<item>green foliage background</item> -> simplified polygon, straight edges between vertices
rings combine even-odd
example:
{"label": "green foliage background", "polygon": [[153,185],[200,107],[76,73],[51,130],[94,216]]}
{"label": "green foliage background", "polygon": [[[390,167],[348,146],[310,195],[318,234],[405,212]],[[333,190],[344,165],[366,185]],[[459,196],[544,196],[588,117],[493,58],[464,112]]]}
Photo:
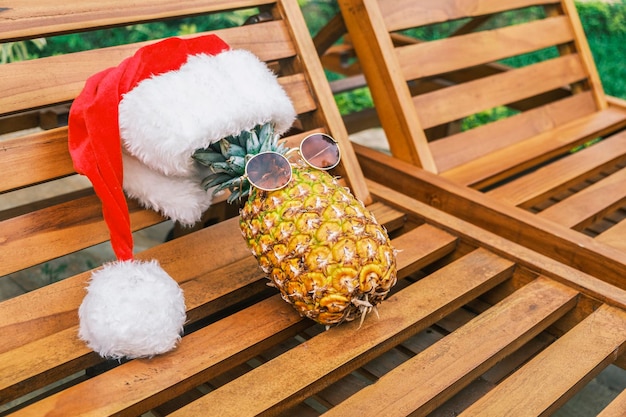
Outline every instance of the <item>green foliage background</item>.
{"label": "green foliage background", "polygon": [[615,3],[595,2],[581,3],[577,4],[581,19],[605,89],[607,94],[626,99],[626,1],[622,0]]}

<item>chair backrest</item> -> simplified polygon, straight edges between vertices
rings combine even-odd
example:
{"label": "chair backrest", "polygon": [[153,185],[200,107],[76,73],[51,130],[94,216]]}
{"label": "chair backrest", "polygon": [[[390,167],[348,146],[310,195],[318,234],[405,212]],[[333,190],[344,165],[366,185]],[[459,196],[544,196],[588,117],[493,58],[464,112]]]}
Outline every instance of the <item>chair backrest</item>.
{"label": "chair backrest", "polygon": [[454,173],[455,169],[486,155],[582,117],[588,117],[608,106],[590,50],[572,0],[461,1],[451,0],[339,0],[343,16],[370,89],[393,155],[436,173],[445,173],[454,180],[478,188],[487,186],[501,180],[504,171],[508,175],[548,160],[591,138],[581,137],[556,149],[539,150],[527,161],[490,161],[489,172],[473,168]]}

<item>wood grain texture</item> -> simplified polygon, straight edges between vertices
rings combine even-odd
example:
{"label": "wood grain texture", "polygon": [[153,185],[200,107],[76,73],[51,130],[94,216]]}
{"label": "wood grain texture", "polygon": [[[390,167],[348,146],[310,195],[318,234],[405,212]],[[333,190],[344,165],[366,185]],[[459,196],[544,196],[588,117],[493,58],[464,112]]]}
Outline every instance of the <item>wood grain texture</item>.
{"label": "wood grain texture", "polygon": [[[298,330],[297,326],[302,320],[292,308],[278,297],[274,296],[190,335],[173,352],[151,359],[133,361],[36,403],[24,409],[17,411],[15,415],[54,415],[61,416],[86,414],[109,415],[117,413],[140,414],[154,406],[198,385],[227,366],[244,362],[255,355],[264,346],[264,342],[279,341]],[[264,320],[265,316],[271,316],[274,320]],[[153,398],[158,394],[158,399]]]}
{"label": "wood grain texture", "polygon": [[546,104],[535,107],[513,116],[482,125],[466,131],[453,134],[430,143],[430,148],[440,170],[444,172],[500,149],[508,147],[539,134],[546,132],[594,113],[596,109],[591,93],[586,92],[574,95]]}
{"label": "wood grain texture", "polygon": [[[1,39],[19,39],[247,8],[267,10],[275,20],[217,31],[232,47],[248,49],[270,64],[300,114],[288,142],[293,145],[312,132],[326,132],[335,137],[342,148],[342,163],[334,173],[367,205],[392,238],[397,258],[399,283],[379,307],[380,319],[371,314],[362,322],[345,323],[328,331],[301,316],[272,289],[241,237],[235,211],[211,226],[203,225],[136,255],[139,260],[155,259],[179,283],[185,295],[188,323],[179,347],[166,354],[109,366],[78,339],[78,308],[84,296],[89,271],[0,303],[0,334],[12,336],[0,338],[0,399],[2,404],[71,376],[78,378],[9,411],[19,415],[193,415],[320,414],[303,400],[312,397],[321,404],[336,404],[368,385],[362,375],[392,380],[411,368],[405,387],[417,392],[415,403],[406,396],[392,403],[399,408],[434,409],[464,387],[476,388],[471,381],[494,365],[488,384],[497,386],[519,357],[533,357],[540,346],[558,352],[586,354],[596,340],[600,347],[590,354],[598,365],[616,361],[615,357],[600,358],[609,345],[598,336],[577,346],[586,316],[601,318],[597,331],[623,322],[626,291],[618,286],[626,270],[621,251],[611,252],[594,240],[575,239],[536,215],[528,223],[505,205],[395,159],[379,154],[362,163],[350,142],[297,1],[221,0],[210,2],[185,0],[175,5],[149,1],[96,3],[90,0],[60,5],[49,0],[33,3],[13,0],[0,11]],[[65,193],[27,210],[6,210],[0,224],[0,264],[14,270],[106,240],[107,235],[94,194]],[[8,115],[74,99],[89,74],[113,65],[145,44],[136,44],[0,66],[0,78],[7,94],[0,97],[1,112]],[[591,91],[569,97],[574,88],[555,84],[571,80],[558,74],[551,80],[538,82],[533,96],[511,86],[511,106],[538,115],[536,124],[506,138],[515,145],[583,118],[606,128],[626,122],[623,111],[598,111]],[[14,178],[0,179],[0,192],[24,188],[73,173],[65,145],[66,127],[2,142],[1,164],[16,165]],[[421,19],[436,21],[442,16],[477,17],[456,34],[466,33],[506,7],[524,7],[537,4],[535,0],[498,1],[494,0],[387,2],[392,19],[376,11],[376,0],[358,0],[363,7],[351,9],[344,15],[352,27],[371,20],[380,36],[389,38],[391,46],[415,44],[399,34],[389,35],[387,24],[400,25],[410,21],[393,8],[397,5],[422,9]],[[453,71],[447,81],[436,80],[406,91],[401,102],[414,111],[411,93],[444,95],[446,82],[481,85],[481,78],[520,82],[525,74],[491,64]],[[551,17],[525,27],[552,32],[548,37],[530,36],[525,46],[518,26],[496,31],[499,37],[509,37],[517,52],[571,39],[563,17]],[[446,45],[451,50],[470,43],[491,44],[477,60],[496,59],[507,51],[488,33],[460,36]],[[393,64],[393,75],[383,79],[404,84],[395,54],[374,48],[369,65]],[[436,172],[435,159],[412,152],[411,145],[429,149],[425,134],[402,148],[425,167]],[[600,368],[580,366],[576,377],[568,378],[561,391],[574,391]],[[133,229],[162,220],[158,215],[132,206]],[[573,53],[545,65],[544,69],[579,70]],[[397,131],[403,134],[424,133],[416,117]],[[493,133],[527,124],[529,119],[513,118],[511,124],[499,124]],[[427,334],[425,330],[434,324],[451,335]],[[548,361],[544,372],[560,371],[562,363]],[[529,242],[551,253],[541,254],[519,244]],[[571,132],[561,147],[577,139],[585,135]],[[364,169],[375,174],[376,181],[364,178]],[[452,104],[458,113],[469,102]],[[539,334],[541,343],[526,344]],[[499,235],[485,229],[496,224]],[[589,273],[606,273],[605,281]],[[560,101],[544,106],[543,98]],[[494,140],[484,146],[499,150]],[[550,258],[556,253],[566,264]],[[366,45],[367,37],[353,39]],[[479,105],[491,102],[479,96]],[[387,111],[396,111],[391,99]],[[588,269],[576,270],[579,261]],[[511,355],[515,359],[499,367]]]}
{"label": "wood grain texture", "polygon": [[[351,34],[351,41],[358,46],[359,60],[364,70],[379,116],[387,137],[392,138],[389,142],[393,154],[399,158],[431,171],[436,171],[436,167],[427,145],[427,140],[417,119],[403,117],[413,110],[413,106],[409,91],[399,69],[399,63],[393,49],[393,44],[384,26],[383,17],[378,8],[375,0],[366,0],[353,4],[349,1],[340,2],[342,14],[346,25]],[[387,89],[397,92],[397,94],[388,94]]]}
{"label": "wood grain texture", "polygon": [[[84,412],[101,413],[129,411],[125,408],[141,404],[144,411],[154,404],[144,403],[150,397],[158,394],[161,399],[173,397],[179,388],[180,378],[185,378],[185,388],[192,388],[194,382],[186,382],[190,378],[195,378],[195,372],[202,372],[208,379],[205,369],[199,364],[209,361],[233,361],[237,351],[242,350],[242,355],[253,355],[247,349],[261,349],[266,338],[271,339],[282,331],[276,329],[282,322],[276,317],[285,317],[284,325],[291,327],[302,320],[292,307],[276,296],[215,324],[184,338],[179,348],[170,355],[166,355],[138,364],[134,361],[119,369],[45,400],[25,413],[53,410],[60,415]],[[205,272],[181,284],[183,291],[192,296],[185,301],[192,321],[194,317],[194,309],[206,308],[206,304],[219,303],[220,299],[235,290],[262,278],[262,274],[246,248],[246,257],[237,262],[231,257],[220,260],[226,265],[222,268]],[[68,339],[68,333],[52,336],[60,346],[67,346],[62,355],[50,357],[43,351],[51,340],[43,340],[30,345],[39,348],[29,353],[32,360],[42,363],[38,368],[28,363],[22,367],[12,367],[12,363],[21,363],[22,349],[9,352],[4,357],[5,384],[26,379],[33,373],[30,381],[36,381],[37,372],[43,372],[50,368],[61,368],[59,360],[69,361],[73,358],[79,359],[90,351],[76,340],[76,328],[68,329],[74,336]],[[424,225],[393,244],[401,250],[411,242],[419,241],[424,243],[418,248],[407,249],[406,254],[398,259],[401,278],[414,270],[431,262],[449,252],[455,239],[446,233],[432,233],[432,229]],[[127,392],[121,376],[139,372],[135,368],[157,369],[166,362],[172,373],[162,371],[149,377],[133,382],[133,392]],[[97,394],[100,384],[110,392],[114,390],[120,398],[117,402],[97,400]],[[85,398],[85,394],[94,400],[68,405],[69,409],[57,408],[64,398]],[[205,360],[201,354],[193,361],[187,360],[194,351],[212,352]],[[8,396],[16,386],[9,385],[3,393]],[[169,367],[171,360],[180,361],[180,365]],[[217,355],[215,345],[219,345],[223,356]],[[245,338],[238,336],[239,331],[248,334]],[[200,273],[198,266],[194,263],[196,275]],[[261,321],[273,323],[260,326]],[[237,239],[241,239],[238,235],[232,234]],[[22,373],[14,373],[18,368]],[[163,263],[166,270],[169,264]],[[193,379],[197,385],[200,380]],[[223,342],[232,339],[230,343]]]}
{"label": "wood grain texture", "polygon": [[626,200],[626,169],[623,169],[595,183],[564,200],[549,207],[538,214],[540,216],[571,228],[581,229],[589,224],[596,219],[600,218],[623,205]]}
{"label": "wood grain texture", "polygon": [[164,0],[150,1],[142,0],[129,3],[124,1],[114,0],[105,3],[93,0],[88,0],[74,3],[69,1],[61,4],[52,0],[44,0],[34,3],[27,0],[10,0],[2,4],[3,8],[0,14],[0,23],[3,29],[0,39],[5,40],[46,36],[46,35],[119,25],[184,16],[248,7],[255,7],[265,3],[257,0],[215,0],[208,4],[200,0],[187,0],[174,4]]}
{"label": "wood grain texture", "polygon": [[609,109],[576,119],[557,128],[546,131],[514,145],[499,150],[442,173],[443,176],[463,185],[469,185],[479,188],[496,182],[505,178],[512,172],[519,172],[549,160],[553,157],[568,151],[575,146],[623,126],[626,122],[626,113],[621,109]]}
{"label": "wood grain texture", "polygon": [[462,413],[462,417],[492,415],[542,415],[550,413],[567,400],[579,385],[587,382],[624,351],[626,340],[626,313],[607,306],[602,306],[579,324],[549,347]]}
{"label": "wood grain texture", "polygon": [[[392,154],[397,158],[436,173],[459,184],[488,192],[495,199],[536,212],[561,199],[561,193],[580,189],[613,164],[619,164],[626,152],[618,146],[604,152],[599,148],[578,153],[569,151],[593,139],[606,138],[621,131],[625,125],[626,106],[624,101],[606,97],[574,3],[570,0],[538,2],[532,0],[507,2],[464,0],[425,1],[343,0],[340,5],[351,41],[344,44],[354,47],[373,99]],[[588,196],[604,185],[599,184],[586,193],[555,206],[540,216],[578,230],[588,227],[600,230],[612,213],[622,209],[624,201],[617,190],[606,188],[604,194],[590,203]],[[459,26],[436,40],[412,39],[396,31],[444,23]],[[538,62],[517,67],[505,66],[502,59],[523,56],[530,52],[547,52],[534,56]],[[504,11],[521,14],[523,23],[508,24],[497,18]],[[481,126],[460,132],[459,125],[481,119]],[[531,7],[535,10],[543,9],[544,15],[526,15],[520,9]],[[490,118],[493,109],[498,115],[506,110],[507,116]],[[414,107],[405,106],[409,94]]]}
{"label": "wood grain texture", "polygon": [[[1,140],[0,145],[0,165],[12,167],[12,175],[3,175],[0,179],[0,191],[6,191],[48,180],[65,176],[74,173],[73,165],[69,156],[67,141],[67,128],[59,128],[49,131],[18,138]],[[35,162],[41,169],[33,170],[32,167]]]}
{"label": "wood grain texture", "polygon": [[389,31],[395,31],[422,25],[469,17],[485,15],[529,6],[559,3],[554,0],[545,1],[539,0],[514,0],[504,3],[497,0],[470,0],[461,2],[454,0],[443,0],[435,2],[424,0],[415,1],[409,0],[380,0],[379,4],[385,18],[385,23]]}
{"label": "wood grain texture", "polygon": [[350,415],[399,417],[413,414],[426,415],[516,348],[522,345],[544,328],[573,307],[577,292],[546,279],[541,278],[524,287],[487,311],[393,370],[374,383],[327,412],[329,417]]}
{"label": "wood grain texture", "polygon": [[623,220],[614,226],[610,228],[596,237],[596,241],[597,240],[613,247],[617,248],[626,252],[626,239],[623,237],[626,236],[626,221]]}
{"label": "wood grain texture", "polygon": [[421,124],[425,128],[435,126],[471,115],[478,112],[533,96],[583,79],[585,75],[577,55],[569,55],[506,72],[422,95],[413,98],[413,102]]}
{"label": "wood grain texture", "polygon": [[[626,134],[618,133],[594,145],[583,149],[565,158],[561,159],[488,192],[487,194],[507,203],[518,206],[530,206],[548,194],[554,194],[587,177],[595,175],[605,167],[611,167],[626,160]],[[571,227],[578,223],[574,223],[568,226]]]}
{"label": "wood grain texture", "polygon": [[[606,302],[615,298],[609,289],[613,285],[624,289],[623,277],[626,273],[626,253],[601,243],[587,236],[501,202],[487,197],[471,189],[462,186],[371,149],[355,144],[361,165],[369,178],[386,178],[385,186],[370,180],[370,188],[381,201],[386,201],[395,205],[403,201],[402,207],[409,212],[419,209],[423,213],[420,217],[426,217],[433,221],[436,215],[421,206],[427,204],[445,212],[463,223],[462,229],[468,228],[468,223],[498,235],[580,271],[601,278],[607,286],[603,295],[596,293],[595,297]],[[577,285],[582,284],[587,278],[579,279],[571,271],[565,274]],[[523,252],[517,244],[509,253],[516,254]],[[403,197],[397,196],[401,192]]]}
{"label": "wood grain texture", "polygon": [[518,25],[468,34],[463,36],[455,36],[428,42],[423,42],[412,45],[395,48],[405,80],[411,80],[451,72],[459,69],[497,61],[509,57],[523,54],[571,41],[573,37],[567,18],[560,16]]}
{"label": "wood grain texture", "polygon": [[[375,352],[385,349],[385,345],[406,338],[404,334],[417,332],[432,323],[433,318],[442,313],[442,309],[450,311],[461,304],[471,292],[473,296],[505,278],[510,272],[511,264],[488,253],[478,250],[391,297],[380,309],[380,320],[368,320],[357,330],[358,323],[337,328],[316,337],[230,383],[212,392],[172,415],[177,416],[194,416],[213,404],[219,404],[221,408],[220,414],[226,416],[257,415],[272,409],[281,409],[287,404],[298,399],[304,399],[310,386],[318,383],[324,385],[349,372],[351,368]],[[446,288],[441,288],[441,279],[445,276]],[[246,401],[245,397],[253,397],[255,401]],[[273,381],[264,384],[258,381]]]}
{"label": "wood grain texture", "polygon": [[[109,240],[109,231],[103,220],[101,203],[97,197],[93,195],[43,209],[14,218],[5,220],[1,224],[0,238],[3,242],[3,261],[0,268],[0,275],[5,275],[103,242]],[[130,204],[131,222],[131,230],[138,230],[165,220],[162,216],[154,212],[143,209],[136,204]],[[37,250],[26,250],[26,248],[37,248]]]}

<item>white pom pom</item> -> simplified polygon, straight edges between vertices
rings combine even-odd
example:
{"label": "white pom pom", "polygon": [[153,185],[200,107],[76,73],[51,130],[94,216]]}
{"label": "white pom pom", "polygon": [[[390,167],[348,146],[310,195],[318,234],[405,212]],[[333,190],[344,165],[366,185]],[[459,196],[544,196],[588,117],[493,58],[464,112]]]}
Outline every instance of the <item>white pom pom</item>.
{"label": "white pom pom", "polygon": [[88,292],[79,309],[80,326],[78,336],[103,357],[114,359],[148,357],[167,352],[175,347],[180,339],[186,317],[186,310],[182,291],[178,285],[156,262],[122,261],[107,264],[100,270],[94,272],[87,288]]}

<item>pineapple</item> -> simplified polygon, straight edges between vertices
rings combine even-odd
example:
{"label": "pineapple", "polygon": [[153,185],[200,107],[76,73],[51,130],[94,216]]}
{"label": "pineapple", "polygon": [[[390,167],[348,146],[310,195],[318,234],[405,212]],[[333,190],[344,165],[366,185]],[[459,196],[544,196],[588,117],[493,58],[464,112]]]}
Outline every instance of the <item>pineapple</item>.
{"label": "pineapple", "polygon": [[378,224],[372,214],[352,194],[327,172],[312,168],[302,162],[292,163],[292,179],[286,187],[275,191],[264,191],[251,186],[244,175],[246,160],[259,152],[270,151],[286,154],[289,150],[280,144],[271,124],[266,124],[249,131],[226,138],[208,148],[196,151],[193,157],[210,171],[203,183],[206,189],[215,187],[214,192],[230,189],[229,203],[248,197],[240,212],[240,227],[244,238],[263,271],[279,291],[283,299],[294,306],[300,314],[328,327],[332,325],[360,317],[362,321],[366,314],[384,299],[396,281],[395,252],[384,228]]}

